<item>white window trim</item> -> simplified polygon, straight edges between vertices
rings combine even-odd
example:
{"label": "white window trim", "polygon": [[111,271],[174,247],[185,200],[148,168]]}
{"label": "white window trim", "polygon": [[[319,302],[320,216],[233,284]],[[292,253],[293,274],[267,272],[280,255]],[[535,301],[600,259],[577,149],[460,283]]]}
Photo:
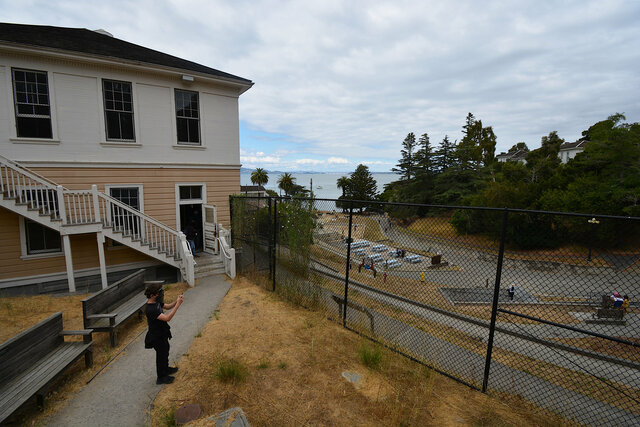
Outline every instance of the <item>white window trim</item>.
{"label": "white window trim", "polygon": [[[99,140],[101,145],[105,146],[126,147],[141,147],[141,143],[142,135],[140,131],[139,118],[139,108],[136,84],[134,81],[128,81],[120,79],[116,77],[103,77],[105,76],[96,78],[97,89],[100,96],[98,96],[98,107],[101,114],[99,114],[100,138]],[[106,129],[105,107],[103,85],[103,80],[118,81],[131,83],[132,91],[133,114],[134,122],[134,133],[135,139],[131,141],[119,140],[108,140]]]}
{"label": "white window trim", "polygon": [[[174,149],[202,149],[206,148],[205,139],[205,132],[203,116],[203,111],[202,92],[191,88],[181,87],[174,87],[171,91],[172,112],[173,138],[172,140]],[[194,92],[198,94],[199,122],[200,142],[198,145],[184,142],[178,142],[177,136],[177,115],[175,94],[177,89],[178,90],[189,92]]]}
{"label": "white window trim", "polygon": [[[5,72],[7,89],[9,109],[8,110],[13,114],[9,114],[10,124],[10,135],[9,140],[15,143],[24,143],[41,144],[45,145],[52,144],[56,145],[60,143],[57,124],[55,86],[53,79],[54,73],[47,70],[37,70],[26,66],[24,67],[16,65],[6,67],[7,72]],[[29,70],[33,71],[46,72],[49,92],[50,112],[50,116],[52,131],[52,138],[19,137],[17,134],[16,115],[13,82],[13,69]]]}
{"label": "white window trim", "polygon": [[114,188],[137,188],[139,196],[139,207],[140,205],[139,211],[144,213],[144,201],[143,184],[105,184],[105,193],[111,197],[110,190]]}
{"label": "white window trim", "polygon": [[[199,204],[207,204],[206,199],[207,199],[206,186],[206,182],[181,182],[179,183],[175,183],[175,194],[176,208],[175,225],[175,229],[181,231],[179,222],[180,218],[180,205]],[[201,199],[180,200],[180,186],[201,186]]]}
{"label": "white window trim", "polygon": [[20,258],[24,260],[36,259],[58,257],[64,256],[64,246],[62,243],[62,235],[61,238],[61,246],[60,251],[44,252],[42,253],[28,254],[27,241],[25,218],[20,216],[19,225],[20,240],[21,250],[21,254]]}

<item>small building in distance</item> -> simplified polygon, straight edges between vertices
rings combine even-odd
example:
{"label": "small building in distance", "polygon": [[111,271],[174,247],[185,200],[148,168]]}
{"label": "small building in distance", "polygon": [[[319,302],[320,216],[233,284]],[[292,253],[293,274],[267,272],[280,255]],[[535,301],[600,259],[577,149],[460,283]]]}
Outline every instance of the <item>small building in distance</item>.
{"label": "small building in distance", "polygon": [[242,186],[241,187],[241,194],[248,196],[257,197],[267,197],[268,195],[265,188],[261,185],[244,185]]}
{"label": "small building in distance", "polygon": [[526,157],[529,152],[527,149],[519,149],[512,152],[505,153],[503,152],[496,156],[496,160],[500,162],[509,162],[507,161],[516,162],[520,162],[526,165]]}
{"label": "small building in distance", "polygon": [[574,142],[566,142],[561,145],[558,155],[562,163],[565,164],[571,159],[575,158],[576,155],[584,150],[585,145],[587,141],[582,139]]}

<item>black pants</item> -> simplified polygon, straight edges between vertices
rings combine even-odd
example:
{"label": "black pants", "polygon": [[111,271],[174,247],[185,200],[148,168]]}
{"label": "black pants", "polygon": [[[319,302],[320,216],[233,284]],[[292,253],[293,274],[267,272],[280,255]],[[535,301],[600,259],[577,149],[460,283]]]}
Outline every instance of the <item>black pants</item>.
{"label": "black pants", "polygon": [[158,379],[168,375],[168,363],[169,351],[170,347],[168,338],[163,338],[165,339],[160,339],[155,342],[153,347],[156,352],[156,370]]}

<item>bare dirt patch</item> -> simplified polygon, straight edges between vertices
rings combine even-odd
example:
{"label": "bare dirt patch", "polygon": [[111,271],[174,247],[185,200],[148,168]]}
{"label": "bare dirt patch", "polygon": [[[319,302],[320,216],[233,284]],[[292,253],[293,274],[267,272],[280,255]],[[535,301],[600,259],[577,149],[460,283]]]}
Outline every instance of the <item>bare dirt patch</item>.
{"label": "bare dirt patch", "polygon": [[[305,310],[287,303],[243,278],[238,278],[213,317],[181,361],[175,383],[164,388],[156,398],[152,412],[152,425],[167,425],[172,412],[184,404],[197,403],[203,408],[203,417],[189,425],[207,426],[207,418],[233,406],[242,407],[251,425],[296,425],[413,425],[560,425],[562,421],[515,398],[499,401],[466,387],[392,352],[382,349],[383,361],[378,369],[369,369],[359,361],[358,348],[372,344],[323,317],[321,313]],[[241,382],[223,382],[215,377],[219,362],[234,360],[246,368],[248,375]],[[356,386],[342,377],[344,371],[361,375],[361,382]]]}

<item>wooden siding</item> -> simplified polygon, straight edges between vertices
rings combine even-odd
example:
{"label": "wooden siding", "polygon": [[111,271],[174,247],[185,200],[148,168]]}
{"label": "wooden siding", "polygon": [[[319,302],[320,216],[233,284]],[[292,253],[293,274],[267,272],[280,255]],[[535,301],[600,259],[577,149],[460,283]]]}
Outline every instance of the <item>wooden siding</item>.
{"label": "wooden siding", "polygon": [[229,226],[229,213],[228,200],[229,194],[240,193],[240,171],[236,169],[168,168],[33,168],[33,170],[59,184],[74,190],[90,189],[92,183],[98,185],[99,191],[105,191],[105,185],[142,185],[144,198],[144,212],[156,219],[171,227],[176,228],[176,204],[175,183],[202,183],[206,185],[207,192],[206,203],[217,206],[218,210],[218,221]]}
{"label": "wooden siding", "polygon": [[[21,259],[21,253],[19,225],[20,216],[3,208],[0,208],[0,280],[66,272],[65,259],[64,255],[26,259]],[[71,248],[74,270],[81,270],[99,267],[97,243],[95,234],[70,235]],[[148,261],[151,259],[145,255],[127,247],[111,247],[105,244],[105,260],[108,266],[135,262]]]}
{"label": "wooden siding", "polygon": [[[105,191],[105,185],[143,185],[144,209],[145,213],[171,227],[176,228],[176,206],[175,183],[204,183],[207,189],[206,203],[218,206],[218,222],[229,227],[229,213],[228,198],[230,194],[238,193],[240,189],[240,170],[197,169],[183,168],[179,169],[125,168],[33,168],[34,171],[69,189],[89,189],[94,182],[100,191]],[[21,253],[19,224],[20,216],[0,207],[0,280],[46,274],[66,272],[64,255],[35,259],[21,259]],[[99,267],[96,234],[71,235],[71,246],[74,270],[78,270]],[[127,247],[113,247],[105,245],[105,259],[108,266],[150,260],[147,256]]]}

